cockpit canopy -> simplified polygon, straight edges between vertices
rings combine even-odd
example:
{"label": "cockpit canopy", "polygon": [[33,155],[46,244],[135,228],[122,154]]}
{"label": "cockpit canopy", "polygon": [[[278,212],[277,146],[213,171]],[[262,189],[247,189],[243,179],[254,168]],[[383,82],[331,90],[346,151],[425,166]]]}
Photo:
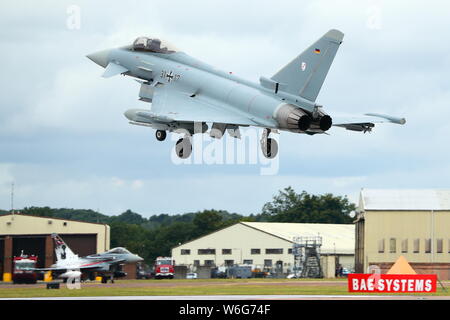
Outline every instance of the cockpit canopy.
{"label": "cockpit canopy", "polygon": [[134,51],[143,51],[157,53],[161,53],[165,54],[177,52],[178,50],[174,47],[166,42],[156,38],[140,37],[138,37],[133,43],[132,47]]}
{"label": "cockpit canopy", "polygon": [[114,248],[108,251],[107,252],[107,253],[114,254],[130,254],[130,253],[127,249],[120,247],[116,247],[118,248]]}

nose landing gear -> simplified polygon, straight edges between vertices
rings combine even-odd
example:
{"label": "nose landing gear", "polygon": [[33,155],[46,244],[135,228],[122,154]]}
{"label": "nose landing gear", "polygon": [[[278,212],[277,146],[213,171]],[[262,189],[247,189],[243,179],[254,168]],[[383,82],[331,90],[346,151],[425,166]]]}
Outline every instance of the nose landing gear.
{"label": "nose landing gear", "polygon": [[162,130],[157,130],[155,134],[156,135],[156,139],[159,141],[163,141],[165,140],[167,135],[166,131]]}

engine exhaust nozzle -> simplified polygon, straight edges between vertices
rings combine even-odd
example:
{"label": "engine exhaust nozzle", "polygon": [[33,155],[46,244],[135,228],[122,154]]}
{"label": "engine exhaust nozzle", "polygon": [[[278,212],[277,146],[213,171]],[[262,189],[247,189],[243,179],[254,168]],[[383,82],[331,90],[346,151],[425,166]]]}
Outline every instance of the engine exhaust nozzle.
{"label": "engine exhaust nozzle", "polygon": [[279,124],[280,128],[284,128],[295,132],[300,131],[305,131],[309,129],[311,125],[312,121],[311,117],[303,110],[296,106],[289,104],[283,104],[276,112],[275,117]]}
{"label": "engine exhaust nozzle", "polygon": [[326,131],[330,129],[332,125],[332,119],[329,115],[325,115],[321,117],[319,121],[319,126],[321,130]]}

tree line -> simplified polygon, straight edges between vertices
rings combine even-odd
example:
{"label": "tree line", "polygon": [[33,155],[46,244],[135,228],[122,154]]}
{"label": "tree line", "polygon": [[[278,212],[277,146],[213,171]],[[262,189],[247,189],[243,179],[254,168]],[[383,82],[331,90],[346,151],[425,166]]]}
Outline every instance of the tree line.
{"label": "tree line", "polygon": [[[242,221],[265,222],[318,223],[330,223],[339,224],[352,223],[351,212],[355,210],[355,205],[349,201],[347,197],[335,196],[333,194],[313,195],[306,192],[296,193],[293,188],[287,187],[279,192],[272,200],[264,205],[260,213],[247,216],[214,209],[175,215],[163,214],[153,215],[147,218],[131,210],[126,211],[116,216],[109,216],[93,210],[43,207],[26,207],[19,211],[24,214],[107,224],[111,227],[111,247],[122,246],[143,257],[147,263],[151,264],[157,256],[170,256],[173,247]],[[8,211],[0,210],[0,214],[8,214]]]}

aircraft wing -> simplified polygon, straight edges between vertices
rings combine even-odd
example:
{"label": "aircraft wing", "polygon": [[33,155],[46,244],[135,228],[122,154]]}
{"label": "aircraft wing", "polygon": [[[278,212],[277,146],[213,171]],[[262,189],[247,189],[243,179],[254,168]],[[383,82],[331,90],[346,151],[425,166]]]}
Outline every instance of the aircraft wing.
{"label": "aircraft wing", "polygon": [[157,121],[166,122],[176,121],[185,122],[211,122],[231,124],[247,126],[252,125],[266,125],[262,119],[257,119],[242,112],[226,104],[209,100],[200,94],[179,91],[172,89],[166,89],[165,86],[156,88],[152,101],[151,114],[147,115]]}
{"label": "aircraft wing", "polygon": [[343,127],[348,130],[357,131],[370,131],[375,125],[375,123],[393,123],[402,125],[406,123],[406,118],[399,118],[387,115],[380,114],[374,113],[368,113],[363,116],[333,116],[333,126]]}

